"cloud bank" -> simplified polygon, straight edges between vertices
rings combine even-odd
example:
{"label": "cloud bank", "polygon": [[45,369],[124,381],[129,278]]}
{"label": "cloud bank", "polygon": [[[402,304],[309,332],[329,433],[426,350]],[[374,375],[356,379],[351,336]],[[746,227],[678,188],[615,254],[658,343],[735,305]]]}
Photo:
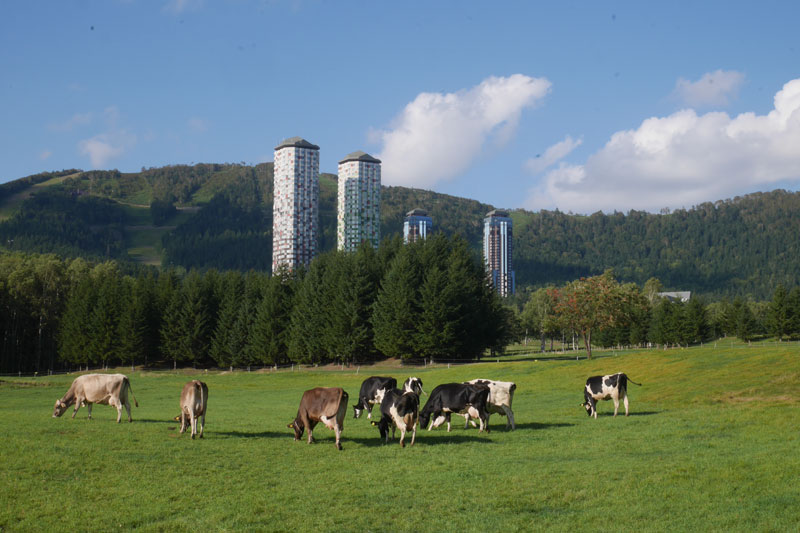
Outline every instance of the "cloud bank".
{"label": "cloud bank", "polygon": [[636,209],[655,211],[664,207],[690,207],[706,201],[727,198],[741,193],[800,179],[800,78],[785,84],[774,98],[774,109],[765,115],[744,113],[732,118],[727,113],[715,112],[698,115],[694,110],[683,110],[662,118],[656,117],[647,119],[635,130],[616,132],[602,149],[590,156],[584,165],[562,164],[546,174],[541,186],[532,191],[525,207],[533,209],[557,207],[562,210],[583,213]]}
{"label": "cloud bank", "polygon": [[744,80],[744,74],[736,71],[728,71],[719,70],[702,75],[701,79],[694,82],[679,77],[673,92],[673,96],[690,107],[695,108],[699,107],[726,106],[731,99],[735,98]]}
{"label": "cloud bank", "polygon": [[407,105],[387,130],[377,132],[373,135],[383,143],[378,157],[382,160],[382,181],[387,184],[430,188],[437,183],[449,180],[468,169],[489,142],[501,145],[509,141],[514,135],[522,110],[538,103],[549,91],[551,83],[543,78],[533,78],[518,73],[508,77],[489,77],[474,87],[453,93],[421,93]]}

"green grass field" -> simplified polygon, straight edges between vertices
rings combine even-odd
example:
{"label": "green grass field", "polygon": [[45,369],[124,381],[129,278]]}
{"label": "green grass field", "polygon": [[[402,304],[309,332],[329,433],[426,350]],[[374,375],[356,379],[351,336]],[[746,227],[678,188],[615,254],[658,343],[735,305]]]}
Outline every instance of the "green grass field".
{"label": "green grass field", "polygon": [[[140,408],[133,408],[134,423],[115,424],[116,410],[96,405],[90,422],[83,407],[75,418],[51,419],[54,401],[65,393],[75,375],[32,378],[4,378],[0,383],[0,531],[102,531],[140,529],[146,531],[492,531],[609,529],[628,531],[796,531],[800,522],[800,347],[796,344],[730,345],[700,348],[601,354],[593,360],[522,361],[413,369],[384,366],[296,371],[215,373],[121,371],[129,375]],[[371,375],[420,376],[428,393],[437,384],[480,377],[517,382],[514,404],[518,430],[505,432],[505,419],[493,414],[489,435],[463,429],[463,418],[454,416],[454,430],[420,431],[415,446],[381,445],[377,430],[364,418],[353,421],[350,408],[343,433],[343,452],[335,450],[333,433],[318,425],[315,445],[294,441],[287,425],[294,417],[302,391],[315,386],[344,386],[354,404],[362,380]],[[599,420],[589,419],[579,405],[587,376],[622,371],[644,386],[629,385],[631,416],[612,418],[613,403],[601,402]],[[183,383],[196,376],[209,385],[209,410],[204,439],[192,441],[177,431],[178,398]]]}

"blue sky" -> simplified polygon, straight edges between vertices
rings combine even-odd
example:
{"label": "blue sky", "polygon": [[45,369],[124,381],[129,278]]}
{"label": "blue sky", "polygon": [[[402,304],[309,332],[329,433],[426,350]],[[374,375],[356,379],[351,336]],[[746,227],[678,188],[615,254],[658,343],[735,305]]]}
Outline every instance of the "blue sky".
{"label": "blue sky", "polygon": [[800,41],[797,37],[800,2],[609,2],[605,1],[547,2],[390,2],[213,0],[67,0],[59,2],[11,1],[0,5],[0,183],[42,171],[67,168],[135,170],[172,164],[272,161],[274,147],[284,138],[299,135],[320,146],[321,171],[336,173],[338,159],[358,149],[383,159],[383,184],[417,187],[475,199],[503,208],[552,209],[578,213],[672,209],[778,188],[796,189],[800,180]]}

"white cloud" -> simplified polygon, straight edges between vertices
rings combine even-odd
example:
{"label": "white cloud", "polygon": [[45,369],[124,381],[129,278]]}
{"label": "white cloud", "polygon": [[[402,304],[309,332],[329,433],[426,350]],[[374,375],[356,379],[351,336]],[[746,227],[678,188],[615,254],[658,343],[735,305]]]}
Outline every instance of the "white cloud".
{"label": "white cloud", "polygon": [[90,159],[92,168],[97,169],[105,167],[109,161],[123,154],[125,150],[120,146],[113,145],[106,135],[99,135],[89,139],[83,140],[79,142],[79,148],[82,155],[87,155]]}
{"label": "white cloud", "polygon": [[584,213],[603,211],[638,209],[654,211],[664,207],[690,207],[705,201],[714,201],[800,179],[800,78],[787,83],[774,97],[774,110],[765,115],[744,113],[732,118],[726,113],[716,112],[699,115],[694,110],[683,110],[662,118],[654,117],[643,121],[639,129],[616,132],[601,150],[590,156],[584,165],[563,164],[547,173],[541,186],[532,191],[526,206],[533,209],[557,207],[562,210]]}
{"label": "white cloud", "polygon": [[48,130],[56,132],[67,132],[71,131],[77,127],[90,124],[93,119],[93,113],[89,112],[85,113],[76,113],[68,120],[60,122],[51,123],[47,125]]}
{"label": "white cloud", "polygon": [[690,107],[726,106],[731,99],[736,97],[739,89],[745,78],[744,74],[736,71],[728,71],[719,70],[705,74],[698,80],[694,82],[681,78],[677,80],[673,96]]}
{"label": "white cloud", "polygon": [[48,150],[42,150],[39,155],[39,159],[43,161],[49,159],[52,155],[52,151]]}
{"label": "white cloud", "polygon": [[101,114],[105,122],[105,132],[95,135],[88,139],[84,139],[78,142],[78,149],[81,154],[89,157],[93,169],[106,168],[109,162],[121,156],[135,145],[137,141],[136,135],[129,132],[119,125],[121,116],[119,109],[115,106],[107,106]]}
{"label": "white cloud", "polygon": [[489,142],[502,145],[513,137],[522,110],[539,102],[549,91],[551,83],[543,78],[532,78],[518,73],[508,77],[489,77],[474,87],[454,93],[421,93],[408,104],[387,130],[370,132],[367,136],[384,143],[379,157],[382,161],[382,180],[388,184],[423,187],[430,187],[438,182],[451,179],[466,170],[480,154],[484,146]]}
{"label": "white cloud", "polygon": [[565,139],[547,148],[543,154],[527,160],[525,167],[530,173],[538,174],[562,159],[570,153],[582,143],[582,139],[574,140],[571,136],[567,135]]}

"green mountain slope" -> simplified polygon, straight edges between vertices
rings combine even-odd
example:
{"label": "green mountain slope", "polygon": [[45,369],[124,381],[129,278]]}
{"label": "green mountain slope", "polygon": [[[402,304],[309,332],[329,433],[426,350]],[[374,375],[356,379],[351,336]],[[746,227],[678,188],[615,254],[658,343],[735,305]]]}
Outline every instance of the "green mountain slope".
{"label": "green mountain slope", "polygon": [[[201,268],[268,270],[271,261],[273,164],[251,166],[231,164],[176,165],[133,172],[69,170],[38,174],[0,185],[0,245],[8,249],[145,263]],[[779,190],[744,196],[659,215],[637,211],[579,216],[553,211],[510,211],[514,222],[514,263],[518,287],[552,285],[613,268],[622,280],[640,283],[657,276],[668,289],[700,292],[713,296],[748,295],[765,300],[779,282],[791,287],[800,284],[800,252],[797,237],[800,194]],[[382,237],[401,233],[404,214],[413,208],[425,208],[433,219],[435,231],[461,235],[480,253],[483,217],[493,206],[472,200],[406,187],[383,187],[381,205]],[[320,251],[335,249],[337,190],[336,175],[320,174]],[[156,226],[149,206],[153,200],[176,205],[177,211]]]}

